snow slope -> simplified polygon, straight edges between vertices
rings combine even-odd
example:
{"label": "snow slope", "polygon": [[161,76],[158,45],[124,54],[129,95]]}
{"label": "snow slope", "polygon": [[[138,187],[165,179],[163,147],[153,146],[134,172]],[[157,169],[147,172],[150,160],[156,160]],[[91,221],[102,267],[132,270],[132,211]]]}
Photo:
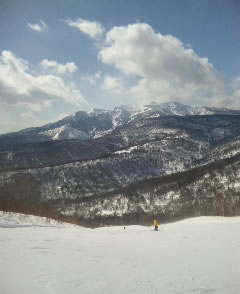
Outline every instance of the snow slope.
{"label": "snow slope", "polygon": [[70,139],[74,139],[85,140],[89,138],[89,136],[85,133],[79,130],[74,128],[67,124],[60,127],[56,128],[41,132],[39,134],[49,137],[50,140],[57,140]]}
{"label": "snow slope", "polygon": [[239,278],[240,266],[240,236],[239,231],[240,217],[231,218],[215,217],[203,217],[185,220],[176,223],[160,225],[160,231],[155,233],[151,227],[132,226],[124,227],[108,227],[96,229],[88,229],[68,224],[61,224],[31,216],[30,217],[13,214],[0,213],[0,293],[7,294],[33,294],[98,293],[102,294],[135,293],[165,293],[170,294],[185,293],[202,293],[236,294],[240,293],[240,282]]}

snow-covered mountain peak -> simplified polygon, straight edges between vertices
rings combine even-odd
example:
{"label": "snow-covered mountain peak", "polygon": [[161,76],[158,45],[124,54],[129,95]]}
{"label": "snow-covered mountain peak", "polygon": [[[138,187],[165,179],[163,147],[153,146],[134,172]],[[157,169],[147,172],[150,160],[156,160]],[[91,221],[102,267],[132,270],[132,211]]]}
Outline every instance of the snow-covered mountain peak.
{"label": "snow-covered mountain peak", "polygon": [[104,113],[108,113],[110,111],[108,110],[101,109],[95,108],[94,108],[87,113],[89,116],[96,116]]}
{"label": "snow-covered mountain peak", "polygon": [[68,124],[66,125],[64,125],[57,128],[51,129],[47,131],[42,132],[38,133],[45,136],[47,136],[53,140],[73,139],[77,139],[84,140],[89,138],[89,136],[85,133],[72,127]]}
{"label": "snow-covered mountain peak", "polygon": [[75,113],[75,119],[77,120],[82,119],[86,119],[88,116],[87,112],[83,111],[79,111]]}
{"label": "snow-covered mountain peak", "polygon": [[114,110],[120,109],[124,111],[126,111],[130,113],[136,112],[139,107],[137,106],[123,105],[121,105],[116,107],[115,106]]}

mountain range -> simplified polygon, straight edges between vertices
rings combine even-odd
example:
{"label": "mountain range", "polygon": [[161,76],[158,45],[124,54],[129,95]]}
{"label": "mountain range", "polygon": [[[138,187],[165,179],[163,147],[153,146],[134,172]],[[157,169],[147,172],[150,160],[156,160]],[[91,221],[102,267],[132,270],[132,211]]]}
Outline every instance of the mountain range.
{"label": "mountain range", "polygon": [[218,114],[239,115],[240,111],[231,110],[224,108],[196,107],[192,107],[180,104],[181,103],[171,103],[157,104],[153,102],[151,104],[140,107],[127,106],[125,105],[116,107],[112,110],[93,109],[91,112],[79,111],[56,122],[45,125],[41,127],[30,128],[17,132],[0,135],[0,145],[25,144],[27,143],[40,142],[52,140],[58,140],[71,139],[84,140],[101,136],[119,126],[135,121],[141,120],[145,118],[163,117],[170,116],[209,115]]}
{"label": "mountain range", "polygon": [[240,111],[222,108],[192,107],[177,103],[151,104],[142,107],[120,106],[110,110],[95,109],[89,112],[80,111],[61,120],[41,127],[26,129],[18,132],[0,135],[0,209],[22,212],[31,212],[35,214],[65,218],[78,223],[96,225],[111,223],[149,223],[154,216],[163,221],[191,216],[208,215],[240,215]]}

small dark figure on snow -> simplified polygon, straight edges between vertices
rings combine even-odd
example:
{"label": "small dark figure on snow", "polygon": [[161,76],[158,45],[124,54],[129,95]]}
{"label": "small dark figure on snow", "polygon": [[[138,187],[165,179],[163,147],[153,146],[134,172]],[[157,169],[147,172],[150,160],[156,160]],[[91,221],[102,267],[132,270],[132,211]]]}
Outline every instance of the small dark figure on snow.
{"label": "small dark figure on snow", "polygon": [[153,224],[155,228],[155,229],[153,230],[158,231],[158,224],[157,220],[154,219]]}

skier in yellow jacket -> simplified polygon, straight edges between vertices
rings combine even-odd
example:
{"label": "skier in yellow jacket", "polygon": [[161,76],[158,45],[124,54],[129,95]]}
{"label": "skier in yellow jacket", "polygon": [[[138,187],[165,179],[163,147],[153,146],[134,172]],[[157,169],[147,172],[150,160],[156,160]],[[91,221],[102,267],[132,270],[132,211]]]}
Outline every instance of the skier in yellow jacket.
{"label": "skier in yellow jacket", "polygon": [[153,224],[155,228],[155,231],[159,230],[158,229],[158,224],[157,220],[154,219]]}

